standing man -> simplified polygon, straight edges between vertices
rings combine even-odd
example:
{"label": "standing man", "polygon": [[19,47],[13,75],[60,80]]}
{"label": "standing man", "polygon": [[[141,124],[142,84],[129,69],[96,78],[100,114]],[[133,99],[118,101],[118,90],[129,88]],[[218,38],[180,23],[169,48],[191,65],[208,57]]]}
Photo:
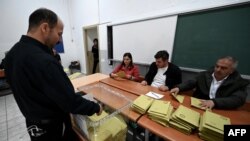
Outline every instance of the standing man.
{"label": "standing man", "polygon": [[92,73],[94,74],[96,71],[97,66],[99,61],[99,57],[98,44],[98,40],[96,37],[93,41],[94,45],[92,46],[93,60],[94,58],[93,67]]}
{"label": "standing man", "polygon": [[244,104],[246,99],[247,95],[246,89],[249,82],[241,77],[239,73],[236,70],[237,65],[237,61],[232,57],[231,56],[227,56],[218,59],[215,65],[212,69],[202,72],[197,76],[195,80],[190,80],[184,83],[179,85],[175,88],[172,89],[171,92],[177,94],[181,91],[190,90],[195,88],[195,92],[194,90],[193,96],[198,98],[201,99],[201,105],[202,107],[211,109],[214,108],[225,109],[229,109],[236,108]]}
{"label": "standing man", "polygon": [[59,40],[63,33],[63,23],[53,11],[43,8],[34,11],[29,18],[29,25],[27,35],[23,35],[19,41],[13,46],[7,55],[6,60],[6,76],[14,95],[16,101],[20,109],[26,120],[27,129],[32,141],[47,141],[51,140],[58,141],[72,141],[77,139],[72,129],[69,114],[69,113],[87,115],[99,114],[102,112],[102,108],[99,104],[83,99],[80,94],[75,94],[73,86],[68,78],[59,62],[55,59],[51,53],[51,50]]}
{"label": "standing man", "polygon": [[182,76],[181,71],[178,66],[175,65],[169,62],[168,63],[169,56],[168,52],[164,50],[160,50],[162,51],[157,52],[155,56],[156,61],[151,64],[148,72],[145,77],[145,80],[140,83],[143,85],[151,85],[151,86],[159,88],[159,90],[163,91],[167,91],[169,90],[178,84],[180,84],[182,81]]}

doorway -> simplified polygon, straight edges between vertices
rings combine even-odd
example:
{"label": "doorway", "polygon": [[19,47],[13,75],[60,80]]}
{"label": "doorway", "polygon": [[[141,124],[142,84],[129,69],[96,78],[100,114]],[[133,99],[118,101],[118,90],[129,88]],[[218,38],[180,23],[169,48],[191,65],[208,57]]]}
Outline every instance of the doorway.
{"label": "doorway", "polygon": [[[93,41],[94,39],[98,39],[98,29],[97,25],[92,25],[94,26],[88,26],[83,28],[84,35],[85,39],[84,41],[85,47],[84,52],[85,50],[86,62],[86,73],[87,75],[92,74],[94,62],[94,59],[92,51],[92,46],[94,45]],[[101,62],[97,63],[97,65],[95,73],[99,73],[100,71],[100,63]],[[100,51],[98,46],[98,48],[98,54],[101,54],[99,53]],[[99,59],[100,61],[100,57],[99,55]]]}

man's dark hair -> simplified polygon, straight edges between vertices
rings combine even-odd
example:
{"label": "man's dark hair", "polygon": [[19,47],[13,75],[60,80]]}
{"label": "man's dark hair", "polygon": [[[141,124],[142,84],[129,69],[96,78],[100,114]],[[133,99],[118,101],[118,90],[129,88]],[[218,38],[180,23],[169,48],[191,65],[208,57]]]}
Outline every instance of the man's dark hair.
{"label": "man's dark hair", "polygon": [[163,50],[160,51],[159,51],[155,54],[154,58],[157,59],[162,58],[163,62],[164,61],[169,59],[169,55],[167,51]]}
{"label": "man's dark hair", "polygon": [[29,22],[28,33],[32,28],[37,27],[42,23],[44,22],[48,23],[48,24],[50,28],[54,28],[57,24],[58,20],[58,16],[52,11],[48,9],[44,8],[40,8],[36,10],[29,16]]}

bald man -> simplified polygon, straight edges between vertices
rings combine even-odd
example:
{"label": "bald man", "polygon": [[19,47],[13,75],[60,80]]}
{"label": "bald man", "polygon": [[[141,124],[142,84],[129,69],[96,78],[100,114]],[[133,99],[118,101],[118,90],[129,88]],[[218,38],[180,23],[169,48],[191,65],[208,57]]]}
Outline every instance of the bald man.
{"label": "bald man", "polygon": [[73,86],[65,73],[61,65],[53,56],[51,50],[60,39],[63,33],[63,23],[53,11],[43,8],[34,11],[29,18],[29,25],[27,35],[23,35],[19,41],[10,50],[6,57],[5,69],[7,81],[9,82],[16,101],[20,109],[26,120],[27,129],[32,141],[47,141],[51,140],[56,141],[72,141],[77,139],[72,129],[69,114],[69,113],[87,115],[99,114],[102,112],[102,108],[99,104],[83,99],[80,94],[75,94]]}
{"label": "bald man", "polygon": [[174,88],[169,92],[177,94],[181,91],[190,90],[195,88],[195,90],[193,94],[194,97],[201,99],[201,106],[205,108],[209,108],[228,109],[238,108],[244,104],[247,96],[246,88],[250,81],[244,80],[236,70],[238,61],[234,59],[234,58],[230,56],[226,56],[218,59],[213,69],[206,71],[200,73],[195,80],[191,80],[181,84]]}

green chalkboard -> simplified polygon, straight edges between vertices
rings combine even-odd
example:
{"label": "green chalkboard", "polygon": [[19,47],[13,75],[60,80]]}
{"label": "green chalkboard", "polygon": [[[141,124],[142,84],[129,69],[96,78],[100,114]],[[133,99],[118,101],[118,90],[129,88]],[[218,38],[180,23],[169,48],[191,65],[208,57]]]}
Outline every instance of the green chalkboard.
{"label": "green chalkboard", "polygon": [[200,69],[207,69],[215,64],[217,59],[222,56],[233,56],[239,61],[238,70],[241,74],[250,75],[250,10],[250,3],[241,5],[202,12],[188,14],[179,16],[177,22],[176,32],[173,51],[172,58],[172,62],[176,64],[181,67]]}

